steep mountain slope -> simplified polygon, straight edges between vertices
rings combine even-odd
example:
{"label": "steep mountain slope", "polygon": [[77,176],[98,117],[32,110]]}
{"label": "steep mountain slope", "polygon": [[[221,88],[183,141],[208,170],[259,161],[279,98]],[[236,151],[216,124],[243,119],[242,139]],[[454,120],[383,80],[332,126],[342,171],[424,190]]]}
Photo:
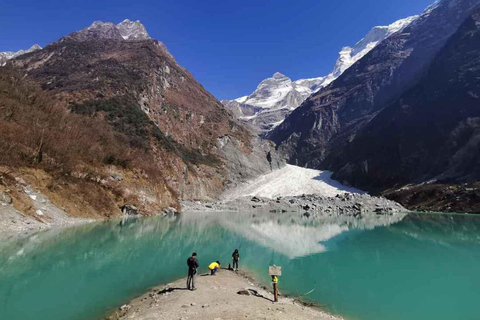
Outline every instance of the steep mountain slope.
{"label": "steep mountain slope", "polygon": [[333,160],[332,164],[336,171],[335,176],[348,180],[356,185],[365,186],[371,189],[380,189],[430,180],[452,182],[473,182],[480,179],[480,21],[480,7],[471,14],[437,55],[430,65],[426,74],[414,87],[408,90],[370,121],[368,125],[360,131],[341,156]]}
{"label": "steep mountain slope", "polygon": [[37,84],[22,77],[21,73],[9,66],[0,68],[0,179],[0,196],[7,197],[15,209],[40,221],[49,224],[54,218],[43,203],[39,207],[35,205],[35,196],[31,194],[43,194],[59,211],[68,212],[71,216],[94,217],[109,217],[120,213],[119,207],[125,205],[134,205],[144,213],[155,213],[168,206],[177,206],[176,193],[166,184],[165,175],[151,164],[152,158],[139,149],[131,148],[125,136],[113,130],[99,119],[88,118],[69,112],[64,103],[59,102],[53,94],[41,90]]}
{"label": "steep mountain slope", "polygon": [[311,167],[325,169],[331,168],[338,156],[355,137],[356,133],[381,111],[389,102],[418,81],[433,58],[468,15],[471,9],[480,2],[476,0],[443,0],[430,7],[418,18],[400,32],[394,34],[384,40],[329,85],[310,97],[298,108],[278,127],[268,136],[289,153],[291,163]]}
{"label": "steep mountain slope", "polygon": [[331,73],[326,76],[322,77],[293,81],[285,75],[277,72],[270,78],[263,80],[251,95],[232,100],[223,100],[222,103],[236,115],[236,117],[255,130],[262,133],[270,131],[281,123],[290,112],[296,108],[312,94],[321,88],[329,84],[337,78],[347,69],[369,52],[385,39],[397,32],[402,30],[419,17],[414,16],[399,20],[387,26],[379,26],[375,27],[361,40],[353,47],[344,47],[339,54],[339,56]]}
{"label": "steep mountain slope", "polygon": [[23,49],[16,52],[8,51],[4,52],[0,52],[0,66],[4,66],[8,60],[12,59],[18,56],[22,55],[26,53],[33,52],[33,51],[43,49],[37,44],[33,45],[33,46],[26,50],[23,50]]}
{"label": "steep mountain slope", "polygon": [[[210,199],[221,193],[225,188],[282,164],[272,151],[268,162],[267,154],[272,146],[266,142],[260,142],[234,120],[221,103],[210,94],[183,68],[179,65],[161,42],[149,38],[148,33],[140,23],[126,20],[119,24],[96,22],[87,28],[64,37],[41,50],[22,55],[10,61],[6,66],[14,68],[27,76],[26,80],[36,82],[66,111],[68,110],[87,123],[94,123],[113,132],[119,141],[113,154],[104,154],[102,162],[94,167],[100,172],[113,169],[121,171],[121,176],[127,176],[129,170],[144,179],[146,185],[123,185],[122,190],[133,195],[129,203],[148,213],[155,213],[151,208],[159,207],[144,205],[149,202],[156,203],[156,193],[167,193],[169,199]],[[76,162],[65,174],[70,175],[84,176],[91,166]],[[148,178],[156,176],[162,177],[160,182]],[[49,151],[44,158],[51,158]],[[125,202],[121,197],[115,201]]]}

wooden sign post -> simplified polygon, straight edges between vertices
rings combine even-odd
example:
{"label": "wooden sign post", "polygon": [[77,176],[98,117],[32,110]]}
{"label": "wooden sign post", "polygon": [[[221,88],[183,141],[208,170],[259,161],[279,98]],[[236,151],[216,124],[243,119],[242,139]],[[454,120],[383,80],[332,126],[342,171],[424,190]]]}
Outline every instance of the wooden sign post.
{"label": "wooden sign post", "polygon": [[274,302],[278,302],[278,276],[281,276],[282,274],[281,267],[273,265],[274,266],[269,266],[269,274],[272,278],[274,298]]}

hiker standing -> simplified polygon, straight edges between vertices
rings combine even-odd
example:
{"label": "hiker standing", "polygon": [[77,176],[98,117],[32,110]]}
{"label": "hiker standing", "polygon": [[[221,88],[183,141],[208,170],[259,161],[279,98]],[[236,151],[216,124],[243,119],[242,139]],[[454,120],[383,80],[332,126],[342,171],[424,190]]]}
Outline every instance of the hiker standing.
{"label": "hiker standing", "polygon": [[195,274],[197,273],[197,269],[199,266],[199,264],[196,258],[197,254],[194,252],[191,257],[189,257],[187,261],[188,269],[187,285],[187,289],[192,290],[196,290],[195,285]]}
{"label": "hiker standing", "polygon": [[238,264],[240,257],[240,255],[238,249],[234,249],[236,250],[232,253],[233,269],[234,271],[238,271]]}

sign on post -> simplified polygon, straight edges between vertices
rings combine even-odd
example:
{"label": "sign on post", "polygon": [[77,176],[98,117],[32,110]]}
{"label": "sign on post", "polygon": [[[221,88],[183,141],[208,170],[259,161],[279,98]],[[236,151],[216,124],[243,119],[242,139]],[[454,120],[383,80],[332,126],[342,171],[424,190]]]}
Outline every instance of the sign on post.
{"label": "sign on post", "polygon": [[273,289],[274,293],[274,302],[278,302],[278,280],[277,276],[281,276],[282,274],[281,267],[273,265],[274,266],[269,266],[269,274],[272,278]]}
{"label": "sign on post", "polygon": [[275,265],[273,266],[269,266],[269,275],[272,276],[281,276],[282,274],[282,268],[279,266],[275,266]]}

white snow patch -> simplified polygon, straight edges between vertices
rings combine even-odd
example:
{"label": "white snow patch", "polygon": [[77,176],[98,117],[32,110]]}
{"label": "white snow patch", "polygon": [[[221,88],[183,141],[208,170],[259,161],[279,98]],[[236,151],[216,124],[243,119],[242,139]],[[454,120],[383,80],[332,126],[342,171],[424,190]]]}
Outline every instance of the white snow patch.
{"label": "white snow patch", "polygon": [[328,171],[323,171],[304,168],[292,165],[286,165],[285,167],[262,176],[246,185],[227,192],[224,196],[225,200],[231,200],[243,197],[253,196],[271,198],[290,196],[297,196],[305,194],[316,194],[329,197],[333,197],[338,194],[349,193],[365,193],[365,192],[354,188],[345,186],[331,178],[332,173]]}
{"label": "white snow patch", "polygon": [[283,123],[285,119],[282,119],[282,120],[275,122],[271,124],[271,129],[269,130],[272,130]]}
{"label": "white snow patch", "polygon": [[248,98],[248,96],[244,96],[239,98],[238,98],[233,101],[235,101],[239,103],[241,103],[245,102]]}
{"label": "white snow patch", "polygon": [[255,118],[259,115],[257,114],[250,116],[242,116],[238,118],[241,120],[250,120]]}

